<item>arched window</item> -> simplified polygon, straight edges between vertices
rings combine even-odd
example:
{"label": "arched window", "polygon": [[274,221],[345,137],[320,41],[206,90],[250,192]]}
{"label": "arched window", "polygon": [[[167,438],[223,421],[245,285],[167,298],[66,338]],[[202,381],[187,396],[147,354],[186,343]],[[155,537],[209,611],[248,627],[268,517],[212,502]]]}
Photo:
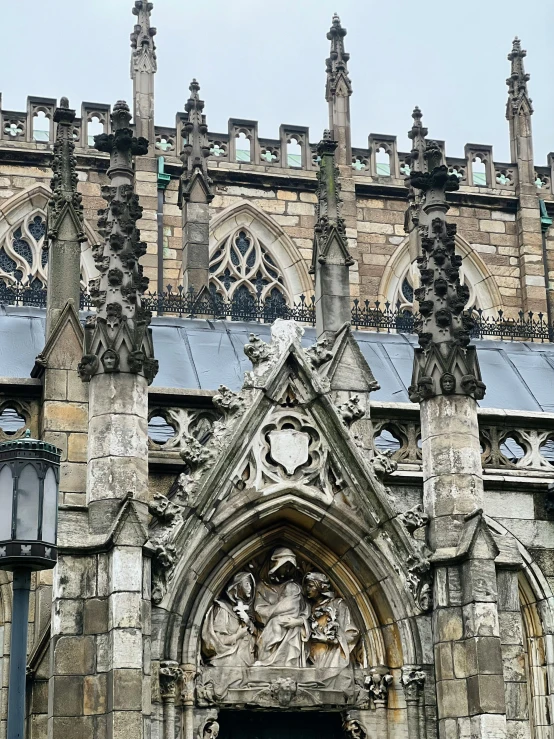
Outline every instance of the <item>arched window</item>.
{"label": "arched window", "polygon": [[46,229],[44,212],[35,210],[25,217],[25,219],[16,226],[8,230],[0,246],[0,279],[4,284],[9,285],[18,282],[36,289],[43,288],[47,280],[47,270],[48,252],[42,249]]}
{"label": "arched window", "polygon": [[210,289],[223,299],[246,303],[259,299],[283,304],[292,302],[285,284],[283,273],[260,240],[245,226],[230,233],[217,247],[210,258]]}

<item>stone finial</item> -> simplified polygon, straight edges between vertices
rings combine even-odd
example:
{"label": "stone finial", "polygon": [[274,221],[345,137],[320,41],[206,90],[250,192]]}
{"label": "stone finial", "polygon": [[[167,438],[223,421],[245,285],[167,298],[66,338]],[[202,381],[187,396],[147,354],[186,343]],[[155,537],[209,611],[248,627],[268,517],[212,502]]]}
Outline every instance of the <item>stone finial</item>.
{"label": "stone finial", "polygon": [[156,28],[151,27],[151,12],[153,8],[153,3],[142,0],[136,0],[132,11],[133,15],[137,16],[137,22],[130,37],[132,51],[131,64],[131,78],[137,72],[156,72],[157,68],[156,53],[156,47],[154,41],[154,37],[156,34]]}
{"label": "stone finial", "polygon": [[352,95],[352,85],[348,73],[347,63],[350,58],[350,54],[344,51],[344,38],[348,31],[342,27],[339,16],[335,13],[332,20],[332,24],[327,36],[331,43],[330,55],[326,62],[327,83],[326,86],[326,100],[329,102],[334,96],[345,97]]}
{"label": "stone finial", "polygon": [[426,137],[429,130],[422,125],[422,112],[417,105],[412,114],[413,122],[412,129],[408,132],[408,136],[412,142],[412,149],[410,155],[410,167],[411,171],[424,171],[425,165]]}
{"label": "stone finial", "polygon": [[210,150],[207,133],[206,117],[203,113],[204,101],[200,99],[199,92],[200,86],[195,78],[189,86],[190,96],[185,105],[185,109],[187,116],[182,129],[184,144],[180,157],[183,164],[180,184],[179,199],[179,204],[182,208],[183,201],[190,201],[194,190],[193,202],[211,202],[214,196],[212,179],[208,176],[207,160]]}
{"label": "stone finial", "polygon": [[317,152],[320,157],[320,167],[317,175],[318,185],[317,190],[316,223],[314,231],[312,270],[316,272],[316,263],[323,264],[327,262],[349,267],[354,263],[348,249],[344,220],[341,216],[341,204],[339,174],[338,169],[335,165],[335,152],[338,144],[333,139],[329,130],[325,130],[322,139],[317,146]]}
{"label": "stone finial", "polygon": [[54,145],[52,165],[53,175],[51,182],[52,195],[49,201],[47,211],[47,236],[50,241],[56,240],[66,219],[69,219],[76,234],[75,239],[79,242],[85,241],[82,200],[81,195],[77,190],[78,179],[76,169],[75,145],[73,134],[73,125],[75,118],[75,111],[69,108],[69,100],[65,97],[61,97],[60,104],[54,114],[54,120],[57,124],[56,140]]}
{"label": "stone finial", "polygon": [[529,116],[533,113],[532,101],[529,97],[527,83],[531,76],[525,72],[524,61],[527,52],[521,48],[521,42],[519,38],[515,37],[513,44],[511,53],[507,57],[511,64],[511,73],[506,82],[509,91],[507,109],[507,118],[510,119],[511,117],[519,114],[523,106]]}
{"label": "stone finial", "polygon": [[411,400],[417,402],[439,395],[463,394],[478,400],[484,398],[485,386],[482,381],[475,347],[470,345],[471,333],[474,327],[474,320],[464,309],[469,297],[469,288],[461,284],[459,270],[463,259],[455,253],[456,226],[445,221],[449,206],[446,201],[446,192],[459,189],[457,176],[449,174],[447,166],[441,164],[442,154],[436,142],[427,142],[425,154],[425,171],[413,171],[409,179],[410,186],[421,192],[418,263],[422,286],[416,290],[420,316],[417,323],[420,347],[415,350],[413,377],[409,391]]}
{"label": "stone finial", "polygon": [[154,359],[150,325],[151,313],[143,306],[143,295],[149,283],[138,260],[146,251],[146,244],[140,241],[140,233],[136,226],[143,213],[134,189],[133,155],[147,154],[148,144],[147,139],[134,137],[130,124],[131,117],[128,105],[123,101],[118,101],[114,106],[111,118],[113,133],[95,136],[95,147],[100,151],[110,153],[109,185],[102,188],[102,196],[108,204],[106,209],[99,211],[98,230],[104,241],[93,248],[93,255],[100,276],[89,283],[90,293],[97,311],[85,328],[85,354],[79,366],[80,377],[86,382],[97,373],[127,372],[142,375],[151,383],[157,371],[157,363]]}

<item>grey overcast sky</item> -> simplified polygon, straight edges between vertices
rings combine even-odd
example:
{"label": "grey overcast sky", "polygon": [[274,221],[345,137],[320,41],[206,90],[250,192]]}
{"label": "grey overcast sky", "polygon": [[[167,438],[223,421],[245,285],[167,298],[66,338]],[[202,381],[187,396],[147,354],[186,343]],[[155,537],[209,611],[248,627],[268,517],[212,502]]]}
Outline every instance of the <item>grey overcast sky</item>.
{"label": "grey overcast sky", "polygon": [[[493,144],[495,161],[509,161],[508,128],[505,118],[507,59],[513,37],[518,34],[528,52],[526,64],[535,112],[533,119],[536,164],[545,165],[548,151],[554,151],[554,0],[387,0],[203,0],[154,0],[153,23],[157,28],[158,73],[156,80],[156,124],[174,125],[176,111],[182,110],[192,76],[200,80],[210,131],[226,132],[229,116],[258,120],[260,136],[277,138],[280,123],[308,125],[312,142],[319,139],[328,119],[324,97],[325,61],[330,44],[325,37],[335,10],[347,29],[346,48],[351,55],[353,145],[366,146],[369,132],[398,135],[400,150],[407,150],[411,111],[416,104],[422,108],[430,136],[446,140],[448,156],[462,156],[465,142]],[[65,94],[78,110],[82,100],[108,103],[132,97],[129,75],[129,35],[133,27],[132,0],[2,0],[3,58],[11,61],[0,76],[4,109],[25,110],[27,94],[58,98]]]}

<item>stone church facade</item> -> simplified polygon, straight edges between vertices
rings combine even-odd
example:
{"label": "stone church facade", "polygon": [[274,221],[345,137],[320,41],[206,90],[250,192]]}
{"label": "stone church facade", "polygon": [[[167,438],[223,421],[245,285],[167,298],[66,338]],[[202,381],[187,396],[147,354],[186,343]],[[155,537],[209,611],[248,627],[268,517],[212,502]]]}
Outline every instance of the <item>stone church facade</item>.
{"label": "stone church facade", "polygon": [[[411,152],[399,153],[394,135],[370,134],[367,149],[352,148],[346,31],[336,15],[327,36],[326,89],[330,127],[314,145],[306,127],[282,125],[277,139],[260,139],[255,121],[230,119],[227,133],[212,133],[196,79],[174,129],[154,125],[155,31],[151,24],[152,3],[136,0],[131,45],[132,107],[82,102],[79,118],[66,99],[28,98],[27,112],[0,110],[0,441],[30,433],[62,449],[57,567],[33,576],[28,646],[27,739],[173,739],[315,737],[441,739],[553,737],[554,649],[554,506],[553,299],[554,243],[554,154],[545,167],[534,164],[526,57],[517,38],[509,55],[508,105],[511,163],[495,163],[491,145],[467,144],[462,158],[447,157],[444,142],[429,138],[418,107],[412,113]],[[6,733],[12,583],[0,570],[1,739]]]}

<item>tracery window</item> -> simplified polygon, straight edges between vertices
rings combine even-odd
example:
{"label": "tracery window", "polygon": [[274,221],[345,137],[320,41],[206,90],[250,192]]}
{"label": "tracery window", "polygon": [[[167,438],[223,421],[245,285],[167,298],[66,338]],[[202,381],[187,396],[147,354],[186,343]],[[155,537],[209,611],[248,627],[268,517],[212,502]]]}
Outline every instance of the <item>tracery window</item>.
{"label": "tracery window", "polygon": [[292,304],[291,297],[285,283],[283,273],[264,245],[247,229],[243,227],[227,236],[217,247],[210,260],[210,290],[223,299],[243,304],[260,300],[278,305]]}
{"label": "tracery window", "polygon": [[47,283],[47,270],[48,252],[42,249],[46,228],[44,213],[35,211],[27,216],[23,222],[8,231],[0,246],[0,282],[8,286],[18,282],[35,289],[42,289]]}

